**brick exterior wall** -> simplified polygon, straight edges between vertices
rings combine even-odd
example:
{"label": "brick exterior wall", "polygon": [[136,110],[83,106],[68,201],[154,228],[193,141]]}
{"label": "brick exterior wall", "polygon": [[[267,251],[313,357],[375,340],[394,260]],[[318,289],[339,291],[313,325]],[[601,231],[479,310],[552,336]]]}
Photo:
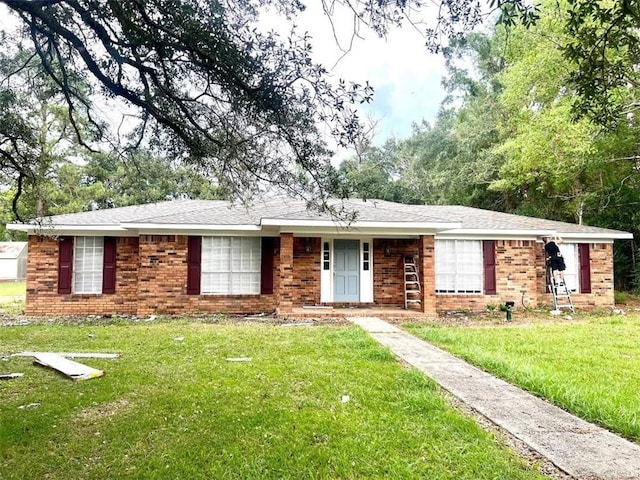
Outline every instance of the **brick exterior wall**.
{"label": "brick exterior wall", "polygon": [[403,259],[405,255],[411,255],[419,258],[419,243],[417,239],[404,239],[400,240],[386,239],[373,239],[374,271],[373,277],[374,285],[374,303],[377,305],[404,308],[404,264]]}
{"label": "brick exterior wall", "polygon": [[[294,238],[292,234],[282,234],[274,247],[273,295],[186,295],[187,258],[187,237],[178,235],[143,235],[138,238],[117,238],[116,289],[115,294],[58,294],[58,241],[52,238],[33,236],[29,238],[28,254],[26,315],[70,315],[235,313],[244,314],[268,312],[291,313],[294,307],[319,304],[320,300],[321,250],[320,237]],[[458,310],[484,311],[489,304],[499,304],[511,299],[519,308],[524,300],[525,306],[552,305],[551,295],[546,293],[543,245],[532,241],[496,240],[496,295],[461,295],[435,294],[434,236],[424,236],[418,239],[374,239],[372,245],[373,259],[374,305],[402,308],[404,304],[404,255],[415,255],[418,262],[423,292],[421,311],[428,314]],[[573,294],[574,305],[579,308],[608,307],[614,304],[612,244],[590,244],[591,294]]]}
{"label": "brick exterior wall", "polygon": [[436,294],[437,310],[441,312],[461,310],[465,310],[477,312],[487,310],[487,306],[491,304],[496,305],[503,304],[507,301],[514,301],[517,306],[521,306],[523,301],[529,306],[536,306],[538,297],[537,286],[538,267],[537,250],[543,250],[535,241],[509,240],[496,240],[495,245],[496,277],[496,295],[470,294]]}
{"label": "brick exterior wall", "polygon": [[296,237],[293,243],[293,282],[291,286],[293,287],[292,301],[295,306],[312,305],[316,305],[320,303],[320,292],[321,288],[320,284],[321,272],[321,238],[308,238]]}
{"label": "brick exterior wall", "polygon": [[[137,315],[160,314],[168,314],[173,315],[207,313],[251,314],[275,311],[275,294],[263,295],[187,295],[187,236],[153,236],[142,235],[140,239],[140,260]],[[277,287],[274,281],[274,294]]]}
{"label": "brick exterior wall", "polygon": [[[437,311],[441,312],[461,310],[484,311],[489,304],[497,305],[514,300],[516,308],[546,306],[553,306],[552,294],[547,293],[545,255],[542,244],[534,241],[510,240],[495,241],[496,249],[496,295],[460,295],[436,294]],[[595,307],[610,307],[614,305],[612,244],[590,244],[591,282],[591,294],[572,293],[572,301],[576,308],[591,309]]]}
{"label": "brick exterior wall", "polygon": [[435,238],[432,236],[421,236],[419,240],[420,255],[419,256],[419,271],[421,275],[422,303],[422,312],[426,314],[433,315],[437,313],[435,290]]}
{"label": "brick exterior wall", "polygon": [[138,251],[138,238],[118,238],[116,262],[116,294],[58,294],[58,266],[59,244],[56,239],[49,237],[30,236],[28,246],[27,285],[25,314],[33,316],[46,315],[87,315],[136,314],[136,307],[138,282],[137,273]]}

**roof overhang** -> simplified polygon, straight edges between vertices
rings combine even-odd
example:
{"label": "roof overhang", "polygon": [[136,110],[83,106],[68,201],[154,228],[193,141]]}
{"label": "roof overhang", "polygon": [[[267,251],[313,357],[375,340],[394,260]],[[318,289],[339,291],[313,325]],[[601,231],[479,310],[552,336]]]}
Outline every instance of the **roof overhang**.
{"label": "roof overhang", "polygon": [[614,240],[633,239],[633,234],[628,232],[621,232],[599,233],[584,233],[576,232],[574,233],[565,233],[558,235],[563,239],[568,240],[568,239],[576,241],[577,240],[593,241],[594,240],[603,240],[601,241],[609,240],[613,241]]}
{"label": "roof overhang", "polygon": [[548,230],[462,229],[460,223],[446,222],[355,222],[348,224],[330,220],[293,220],[264,218],[260,225],[251,224],[225,225],[135,223],[122,223],[118,225],[79,225],[7,224],[6,229],[11,230],[23,231],[31,235],[44,235],[111,236],[134,237],[140,235],[205,235],[209,234],[228,235],[278,235],[282,233],[291,233],[299,236],[322,235],[326,236],[345,235],[375,236],[381,238],[408,238],[423,235],[435,235],[440,239],[503,239],[538,240],[545,236],[558,237],[575,242],[608,242],[633,238],[633,233],[617,231],[593,232],[560,232]]}
{"label": "roof overhang", "polygon": [[31,235],[62,235],[93,236],[97,235],[108,236],[136,236],[137,232],[131,232],[117,225],[65,225],[61,224],[53,225],[29,224],[7,224],[6,227],[9,230],[23,231]]}
{"label": "roof overhang", "polygon": [[238,232],[258,232],[262,230],[260,226],[256,225],[251,225],[241,224],[237,225],[233,224],[208,225],[198,224],[164,224],[142,223],[122,223],[121,227],[129,231],[135,231],[141,234],[151,234],[155,233],[170,234],[182,233],[207,232],[233,231]]}
{"label": "roof overhang", "polygon": [[438,239],[494,239],[498,240],[502,239],[506,239],[532,240],[541,241],[542,237],[558,237],[564,240],[583,241],[587,243],[596,241],[605,242],[611,242],[615,240],[628,239],[633,239],[633,234],[626,232],[617,231],[601,232],[559,232],[552,230],[515,230],[493,229],[455,229],[442,231],[437,233]]}
{"label": "roof overhang", "polygon": [[438,230],[461,228],[461,222],[411,222],[389,221],[355,221],[350,223],[331,220],[300,220],[263,218],[260,225],[269,226],[311,228],[319,228],[326,227],[356,229],[384,229],[423,230],[440,231]]}

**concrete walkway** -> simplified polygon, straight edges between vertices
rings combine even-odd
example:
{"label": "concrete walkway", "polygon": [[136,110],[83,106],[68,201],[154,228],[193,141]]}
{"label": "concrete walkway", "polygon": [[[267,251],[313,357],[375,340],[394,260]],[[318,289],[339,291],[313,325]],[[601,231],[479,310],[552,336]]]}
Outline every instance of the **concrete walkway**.
{"label": "concrete walkway", "polygon": [[348,317],[349,321],[360,326],[381,344],[389,347],[396,356],[425,373],[441,386],[470,407],[529,446],[563,471],[577,479],[627,480],[640,479],[640,446],[619,437],[606,430],[578,418],[453,356],[434,346],[378,318],[372,317]]}

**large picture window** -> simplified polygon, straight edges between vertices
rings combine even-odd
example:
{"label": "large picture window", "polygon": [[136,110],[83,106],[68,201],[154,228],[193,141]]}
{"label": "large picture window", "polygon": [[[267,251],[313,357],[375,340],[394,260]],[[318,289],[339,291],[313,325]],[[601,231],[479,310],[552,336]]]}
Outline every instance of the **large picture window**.
{"label": "large picture window", "polygon": [[435,289],[437,293],[482,293],[483,285],[483,250],[481,241],[469,240],[435,240]]}
{"label": "large picture window", "polygon": [[259,294],[261,282],[261,242],[259,237],[202,237],[201,277],[201,294]]}
{"label": "large picture window", "polygon": [[83,294],[95,294],[102,293],[103,271],[104,245],[104,237],[75,237],[73,259],[73,292]]}

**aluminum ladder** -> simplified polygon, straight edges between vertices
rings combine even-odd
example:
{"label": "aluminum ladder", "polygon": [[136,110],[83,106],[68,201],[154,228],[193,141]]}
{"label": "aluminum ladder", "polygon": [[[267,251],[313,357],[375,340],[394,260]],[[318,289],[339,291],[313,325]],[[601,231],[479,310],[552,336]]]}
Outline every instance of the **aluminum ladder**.
{"label": "aluminum ladder", "polygon": [[410,255],[406,255],[403,257],[404,269],[404,279],[405,309],[408,309],[410,305],[416,305],[420,306],[422,299],[421,287],[419,277],[417,265],[415,261],[415,257]]}
{"label": "aluminum ladder", "polygon": [[566,284],[566,281],[561,281],[556,285],[552,269],[549,267],[547,270],[548,288],[553,298],[554,310],[559,311],[564,308],[568,309],[572,312],[575,312],[571,297],[571,293]]}

